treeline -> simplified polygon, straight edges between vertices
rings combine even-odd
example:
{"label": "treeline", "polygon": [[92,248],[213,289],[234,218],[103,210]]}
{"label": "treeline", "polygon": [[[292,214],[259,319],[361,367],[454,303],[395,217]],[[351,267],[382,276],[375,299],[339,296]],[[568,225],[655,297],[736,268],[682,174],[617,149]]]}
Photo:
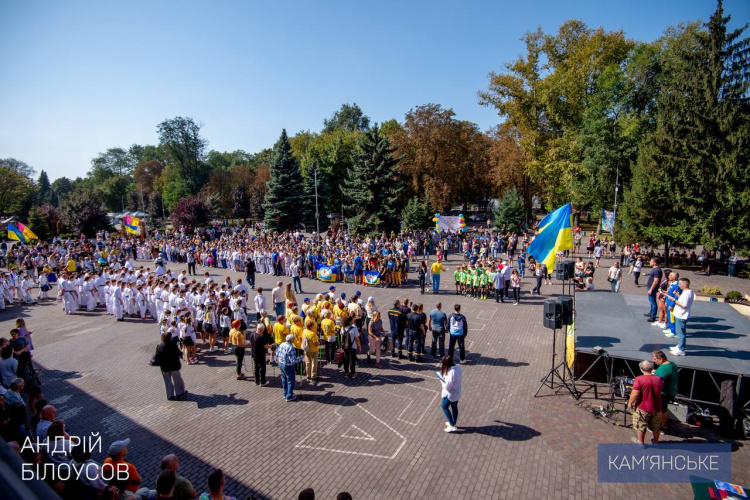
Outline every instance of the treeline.
{"label": "treeline", "polygon": [[496,108],[504,123],[485,132],[436,103],[414,107],[402,118],[374,124],[356,104],[345,104],[324,122],[321,131],[302,131],[288,138],[285,130],[274,146],[257,153],[211,151],[198,123],[191,118],[175,117],[157,125],[159,144],[111,148],[95,157],[86,178],[60,178],[50,184],[44,172],[37,178],[30,167],[15,160],[0,161],[23,196],[0,196],[0,213],[43,217],[52,231],[91,232],[104,211],[141,210],[157,218],[171,216],[174,224],[197,225],[211,217],[265,220],[270,227],[284,229],[302,223],[309,231],[315,227],[315,179],[316,175],[321,229],[327,227],[325,214],[343,211],[353,229],[368,232],[397,229],[402,219],[407,227],[428,227],[432,214],[466,202],[485,206],[491,198],[502,197],[501,207],[521,206],[521,210],[502,210],[495,222],[512,227],[530,213],[534,196],[540,198],[547,210],[572,201],[575,214],[614,208],[617,191],[616,238],[622,243],[691,245],[701,243],[712,249],[725,242],[741,250],[750,248],[750,192],[748,94],[750,46],[741,29],[730,31],[720,3],[707,23],[693,22],[670,28],[655,42],[629,40],[623,32],[593,29],[574,19],[565,23],[553,34],[537,29],[524,35],[525,53],[490,75],[489,88],[478,93],[479,104]]}

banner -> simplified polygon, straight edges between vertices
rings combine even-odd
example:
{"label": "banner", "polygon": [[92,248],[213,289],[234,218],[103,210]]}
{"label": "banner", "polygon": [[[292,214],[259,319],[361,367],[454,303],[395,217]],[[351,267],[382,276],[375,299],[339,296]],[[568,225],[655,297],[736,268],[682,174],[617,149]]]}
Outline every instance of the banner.
{"label": "banner", "polygon": [[607,211],[602,209],[601,213],[602,231],[612,233],[614,230],[614,224],[615,220],[614,219],[615,215],[613,211]]}
{"label": "banner", "polygon": [[377,271],[364,271],[364,280],[366,284],[372,286],[376,286],[380,284],[381,280],[381,274]]}
{"label": "banner", "polygon": [[437,222],[437,229],[440,231],[445,231],[455,233],[461,232],[462,228],[461,226],[462,222],[460,216],[440,216]]}
{"label": "banner", "polygon": [[340,274],[340,269],[336,266],[331,266],[317,262],[316,265],[316,275],[318,280],[326,282],[333,282],[337,281]]}
{"label": "banner", "polygon": [[573,323],[567,327],[566,338],[566,361],[570,369],[573,370],[573,367],[575,359],[575,315],[574,317]]}

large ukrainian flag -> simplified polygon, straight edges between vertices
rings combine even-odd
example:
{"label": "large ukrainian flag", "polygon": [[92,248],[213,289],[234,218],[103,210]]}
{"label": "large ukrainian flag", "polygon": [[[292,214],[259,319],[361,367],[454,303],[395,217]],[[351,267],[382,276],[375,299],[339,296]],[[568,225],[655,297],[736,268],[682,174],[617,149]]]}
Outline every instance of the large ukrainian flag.
{"label": "large ukrainian flag", "polygon": [[532,256],[540,263],[545,263],[550,273],[554,271],[556,256],[557,252],[572,249],[573,243],[571,224],[571,217],[572,211],[570,202],[547,215],[539,224],[539,233],[528,247],[528,253]]}

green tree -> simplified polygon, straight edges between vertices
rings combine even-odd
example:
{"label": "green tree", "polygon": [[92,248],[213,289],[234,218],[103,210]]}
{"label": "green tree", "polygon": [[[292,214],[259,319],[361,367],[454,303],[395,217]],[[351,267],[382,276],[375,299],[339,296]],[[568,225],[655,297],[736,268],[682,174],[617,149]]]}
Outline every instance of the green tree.
{"label": "green tree", "polygon": [[26,175],[11,167],[0,165],[0,177],[3,181],[0,185],[0,215],[8,216],[9,215],[20,216],[26,207],[26,199],[29,194],[33,194],[33,185],[30,179]]}
{"label": "green tree", "polygon": [[38,207],[33,207],[30,211],[27,225],[36,235],[40,241],[49,241],[51,237],[51,233],[49,225],[46,219],[43,215]]}
{"label": "green tree", "polygon": [[52,190],[51,185],[47,174],[43,169],[38,177],[37,184],[37,204],[42,204],[51,203],[54,196]]}
{"label": "green tree", "polygon": [[109,228],[110,224],[101,200],[94,191],[86,189],[74,190],[61,204],[60,213],[61,219],[64,225],[75,235],[83,234],[89,237],[95,236],[96,231]]}
{"label": "green tree", "polygon": [[367,117],[356,103],[350,104],[343,104],[339,110],[334,113],[330,119],[325,119],[324,124],[323,133],[329,133],[339,129],[351,131],[361,130],[364,131],[369,129],[369,117]]}
{"label": "green tree", "polygon": [[60,202],[68,197],[73,188],[71,180],[66,177],[61,177],[52,182],[51,186],[53,194],[52,203],[55,207],[59,206]]}
{"label": "green tree", "polygon": [[395,169],[402,157],[394,156],[396,149],[392,147],[390,141],[380,134],[379,128],[376,124],[366,132],[358,144],[358,150],[354,153],[353,166],[342,187],[344,198],[344,205],[350,230],[359,234],[370,234],[386,230],[398,230],[400,209],[397,203],[403,187]]}
{"label": "green tree", "polygon": [[204,162],[206,155],[207,140],[200,135],[201,124],[196,123],[193,119],[178,116],[164,121],[157,126],[160,144],[168,154],[170,159],[170,164],[175,166],[184,188],[190,194],[194,194],[199,191],[207,178],[209,169],[205,166]]}
{"label": "green tree", "polygon": [[742,146],[750,141],[750,110],[747,97],[750,80],[750,41],[742,37],[745,27],[729,32],[720,1],[717,10],[705,25],[692,24],[670,31],[664,39],[661,60],[662,73],[655,111],[655,129],[644,142],[633,172],[633,186],[627,193],[624,217],[627,237],[642,239],[651,244],[664,244],[666,253],[670,245],[703,243],[708,249],[716,249],[723,243],[729,243],[741,251],[750,248],[750,236],[747,231],[750,220],[750,164],[747,148]]}
{"label": "green tree", "polygon": [[232,214],[235,218],[241,218],[245,222],[250,213],[250,204],[246,186],[242,185],[236,185],[232,192],[233,205]]}
{"label": "green tree", "polygon": [[264,205],[265,211],[265,221],[268,228],[273,231],[281,231],[294,229],[300,221],[300,195],[298,188],[300,180],[300,172],[299,163],[292,153],[292,149],[285,128],[274,147],[274,156],[270,166],[270,179],[267,184],[266,201]]}
{"label": "green tree", "polygon": [[0,166],[4,166],[30,179],[30,180],[34,177],[35,173],[35,169],[26,163],[20,160],[13,158],[8,158],[4,159],[0,159]]}
{"label": "green tree", "polygon": [[429,204],[429,200],[413,196],[409,200],[402,212],[403,229],[420,230],[426,229],[433,225],[433,211]]}
{"label": "green tree", "polygon": [[505,192],[494,213],[493,224],[502,230],[507,231],[515,231],[519,230],[526,218],[526,213],[524,207],[522,198],[517,189],[514,187]]}

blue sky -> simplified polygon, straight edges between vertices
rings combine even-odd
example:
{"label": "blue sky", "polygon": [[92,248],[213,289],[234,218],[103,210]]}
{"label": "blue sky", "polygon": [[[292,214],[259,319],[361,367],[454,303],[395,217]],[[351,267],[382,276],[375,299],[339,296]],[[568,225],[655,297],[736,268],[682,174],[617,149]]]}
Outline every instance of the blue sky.
{"label": "blue sky", "polygon": [[[631,39],[654,40],[671,24],[706,18],[715,10],[715,0],[636,0],[612,2],[582,0],[470,1],[234,1],[79,1],[75,2],[6,0],[0,3],[0,158],[14,157],[50,174],[50,178],[84,176],[94,155],[110,147],[157,143],[156,124],[179,114],[204,123],[203,133],[212,149],[258,151],[273,144],[284,127],[291,135],[301,130],[319,131],[323,120],[346,102],[356,102],[373,121],[402,120],[408,110],[423,103],[438,103],[486,129],[500,121],[494,110],[477,105],[476,91],[487,87],[487,74],[524,51],[519,37],[538,26],[551,33],[567,19],[580,18],[592,27],[602,26],[608,30],[623,29]],[[735,27],[750,20],[750,0],[726,0],[724,6]]]}

